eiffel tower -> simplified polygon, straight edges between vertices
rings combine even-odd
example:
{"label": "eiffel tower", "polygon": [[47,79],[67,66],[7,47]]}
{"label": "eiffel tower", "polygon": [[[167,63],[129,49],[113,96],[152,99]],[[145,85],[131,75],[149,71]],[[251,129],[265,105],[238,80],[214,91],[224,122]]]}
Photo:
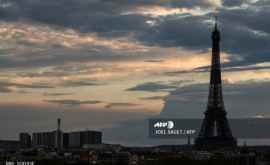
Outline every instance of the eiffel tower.
{"label": "eiffel tower", "polygon": [[205,148],[228,147],[233,147],[237,146],[237,141],[232,135],[228,120],[227,121],[225,108],[223,100],[222,89],[221,73],[220,58],[220,48],[219,44],[220,40],[220,33],[217,25],[217,21],[216,19],[214,29],[212,33],[212,60],[209,91],[207,110],[205,112],[205,117],[201,125],[201,129],[198,136],[195,140],[195,148]]}

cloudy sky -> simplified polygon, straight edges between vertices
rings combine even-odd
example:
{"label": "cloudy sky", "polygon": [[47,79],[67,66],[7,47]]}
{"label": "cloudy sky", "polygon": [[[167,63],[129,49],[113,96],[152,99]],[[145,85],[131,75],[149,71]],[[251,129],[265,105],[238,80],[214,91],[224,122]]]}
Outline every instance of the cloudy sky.
{"label": "cloudy sky", "polygon": [[[266,0],[56,0],[0,0],[0,124],[1,138],[17,138],[19,132],[24,131],[51,130],[55,128],[56,118],[61,117],[63,121],[63,129],[67,131],[71,130],[92,129],[104,130],[105,142],[115,142],[127,144],[134,144],[132,138],[112,136],[128,122],[145,120],[150,117],[161,116],[200,118],[205,108],[208,87],[211,44],[210,36],[213,25],[213,17],[217,14],[222,35],[222,61],[226,108],[230,117],[240,117],[269,116],[270,80],[270,23],[268,18],[270,14],[270,2]],[[138,131],[136,136],[140,135],[147,136],[147,132]]]}

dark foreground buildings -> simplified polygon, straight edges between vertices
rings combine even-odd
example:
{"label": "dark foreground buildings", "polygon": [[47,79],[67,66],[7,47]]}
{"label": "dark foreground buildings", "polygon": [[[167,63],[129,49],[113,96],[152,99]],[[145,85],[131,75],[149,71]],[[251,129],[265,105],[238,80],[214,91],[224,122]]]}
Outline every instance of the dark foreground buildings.
{"label": "dark foreground buildings", "polygon": [[199,135],[195,140],[195,147],[200,148],[205,148],[226,147],[233,147],[237,146],[237,141],[232,135],[230,127],[228,121],[226,117],[226,113],[223,100],[222,89],[221,73],[220,60],[220,48],[219,44],[220,40],[220,33],[217,26],[217,22],[216,21],[214,30],[212,33],[212,60],[210,80],[209,93],[208,100],[207,109],[205,113],[205,117],[201,126],[201,130],[200,130]]}
{"label": "dark foreground buildings", "polygon": [[85,146],[86,145],[97,144],[101,144],[102,142],[102,132],[97,131],[85,130],[87,131],[67,132],[63,132],[61,129],[61,122],[59,118],[57,121],[57,129],[53,131],[43,132],[34,132],[32,135],[32,140],[31,137],[28,133],[21,133],[20,136],[20,143],[23,148],[28,148],[30,143],[33,147],[42,147],[55,148],[58,150],[70,148],[80,148]]}
{"label": "dark foreground buildings", "polygon": [[76,131],[78,132],[74,132],[64,133],[64,147],[67,148],[80,148],[87,147],[87,145],[92,144],[101,144],[102,142],[102,133],[98,131]]}

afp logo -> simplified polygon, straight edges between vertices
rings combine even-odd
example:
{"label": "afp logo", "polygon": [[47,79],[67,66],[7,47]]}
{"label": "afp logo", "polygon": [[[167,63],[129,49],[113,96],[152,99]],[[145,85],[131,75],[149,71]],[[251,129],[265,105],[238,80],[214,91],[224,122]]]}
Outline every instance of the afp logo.
{"label": "afp logo", "polygon": [[166,122],[157,122],[154,124],[154,128],[165,128],[170,129],[174,128],[174,122],[172,121],[168,121]]}

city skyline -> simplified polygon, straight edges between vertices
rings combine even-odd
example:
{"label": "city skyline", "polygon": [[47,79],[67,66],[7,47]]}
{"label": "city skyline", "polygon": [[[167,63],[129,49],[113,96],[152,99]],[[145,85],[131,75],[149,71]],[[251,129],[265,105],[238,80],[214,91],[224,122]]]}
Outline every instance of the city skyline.
{"label": "city skyline", "polygon": [[[127,122],[142,124],[146,118],[158,116],[176,116],[180,118],[197,118],[202,116],[207,98],[209,75],[209,67],[211,60],[211,41],[209,37],[213,26],[213,16],[218,15],[222,34],[221,47],[221,60],[223,71],[222,75],[224,86],[224,98],[229,117],[269,117],[268,103],[270,74],[269,69],[270,26],[267,20],[270,3],[264,0],[208,0],[196,1],[190,0],[178,1],[174,0],[126,1],[97,0],[91,1],[85,0],[35,1],[27,0],[23,3],[17,0],[0,1],[0,13],[2,17],[0,23],[0,70],[0,95],[1,139],[11,138],[16,140],[18,132],[28,131],[33,132],[40,129],[46,130],[52,127],[56,118],[62,118],[66,126],[64,130],[79,130],[85,128],[103,130],[107,130],[110,135],[133,126]],[[109,142],[121,142],[117,135],[109,137],[105,134],[105,139]],[[132,139],[125,137],[122,141],[126,144],[133,144]],[[143,130],[139,130],[132,135],[144,134]]]}

